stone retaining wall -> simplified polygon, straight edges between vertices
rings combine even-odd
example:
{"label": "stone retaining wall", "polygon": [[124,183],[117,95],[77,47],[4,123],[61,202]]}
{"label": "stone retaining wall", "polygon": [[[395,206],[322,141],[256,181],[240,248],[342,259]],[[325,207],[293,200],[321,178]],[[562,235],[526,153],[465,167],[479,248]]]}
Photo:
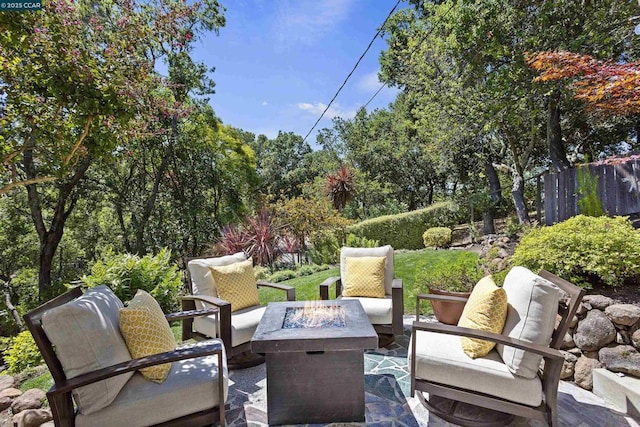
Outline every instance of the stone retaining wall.
{"label": "stone retaining wall", "polygon": [[576,384],[590,391],[593,386],[592,371],[596,368],[605,368],[611,371],[640,378],[640,319],[640,307],[630,304],[620,304],[608,297],[600,295],[586,295],[576,315],[572,320],[570,331],[566,334],[561,350],[565,357],[565,361],[561,378],[565,380],[574,380]]}

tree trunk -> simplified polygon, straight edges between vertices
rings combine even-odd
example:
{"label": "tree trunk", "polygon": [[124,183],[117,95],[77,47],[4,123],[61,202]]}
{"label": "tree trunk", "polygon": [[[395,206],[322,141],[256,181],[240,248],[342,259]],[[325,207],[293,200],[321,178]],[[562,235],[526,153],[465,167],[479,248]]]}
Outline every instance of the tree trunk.
{"label": "tree trunk", "polygon": [[512,195],[516,211],[518,218],[520,224],[530,224],[530,221],[526,206],[524,195],[524,180],[520,174],[514,173],[513,176],[513,182]]}
{"label": "tree trunk", "polygon": [[[57,248],[62,238],[66,221],[73,210],[79,196],[74,191],[79,182],[83,179],[93,160],[90,156],[86,155],[77,163],[73,175],[64,183],[57,184],[58,194],[50,224],[49,230],[44,222],[42,202],[38,191],[37,184],[26,185],[30,213],[40,240],[39,271],[39,278],[38,282],[40,298],[44,296],[52,283],[51,271],[52,265]],[[33,149],[36,140],[30,136],[23,158],[23,166],[26,174],[29,179],[37,177],[37,171],[33,156]]]}
{"label": "tree trunk", "polygon": [[559,103],[560,94],[559,90],[555,90],[548,98],[548,112],[547,135],[549,154],[553,166],[558,173],[570,167],[570,164],[567,158],[565,148],[562,140],[561,119],[561,113]]}
{"label": "tree trunk", "polygon": [[494,222],[495,212],[496,205],[500,203],[502,197],[500,180],[491,160],[490,158],[485,161],[485,170],[488,180],[491,201],[483,216],[483,234],[496,234]]}

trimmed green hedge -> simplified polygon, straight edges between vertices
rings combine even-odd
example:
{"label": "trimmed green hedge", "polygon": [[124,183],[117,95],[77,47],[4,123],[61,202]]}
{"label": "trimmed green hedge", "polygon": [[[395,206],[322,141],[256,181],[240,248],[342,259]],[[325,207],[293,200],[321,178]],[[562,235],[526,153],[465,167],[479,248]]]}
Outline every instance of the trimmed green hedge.
{"label": "trimmed green hedge", "polygon": [[366,220],[349,227],[347,231],[357,236],[380,241],[380,245],[390,245],[395,249],[424,249],[423,233],[426,229],[437,226],[450,227],[457,223],[457,206],[451,202],[441,202],[422,209],[395,215],[388,215]]}

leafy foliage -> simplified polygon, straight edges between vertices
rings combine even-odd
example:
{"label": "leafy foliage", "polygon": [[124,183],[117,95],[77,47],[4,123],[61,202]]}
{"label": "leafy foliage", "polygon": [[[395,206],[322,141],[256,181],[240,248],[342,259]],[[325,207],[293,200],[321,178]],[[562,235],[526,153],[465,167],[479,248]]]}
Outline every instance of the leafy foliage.
{"label": "leafy foliage", "polygon": [[8,371],[11,373],[15,373],[20,372],[28,368],[37,366],[43,363],[43,360],[40,352],[30,332],[28,331],[23,331],[14,338],[11,344],[4,353],[4,359],[8,366]]}
{"label": "leafy foliage", "polygon": [[271,215],[267,209],[263,208],[259,213],[254,216],[248,217],[245,221],[244,228],[246,235],[246,251],[247,255],[253,258],[254,262],[259,265],[272,265],[281,251],[279,244],[280,237],[279,230],[280,227],[276,225],[275,218]]}
{"label": "leafy foliage", "polygon": [[456,223],[457,208],[452,202],[439,202],[427,208],[396,215],[389,215],[366,220],[349,227],[348,231],[356,235],[377,240],[383,245],[389,244],[396,249],[420,249],[424,247],[422,236],[425,229],[435,226],[450,226]]}
{"label": "leafy foliage", "polygon": [[640,113],[640,61],[621,62],[617,59],[605,61],[596,59],[592,56],[563,51],[545,51],[528,55],[527,63],[534,69],[543,72],[534,80],[544,82],[565,79],[574,79],[573,87],[576,98],[585,101],[590,108],[612,115],[633,116]]}
{"label": "leafy foliage", "polygon": [[602,204],[598,194],[598,175],[592,176],[587,168],[578,167],[576,171],[577,175],[578,187],[577,192],[580,197],[577,202],[579,208],[579,212],[587,216],[591,216],[596,217],[604,215]]}
{"label": "leafy foliage", "polygon": [[313,241],[312,245],[307,252],[307,255],[310,261],[317,264],[335,264],[339,262],[341,243],[335,232],[329,231],[321,231],[313,234]]}
{"label": "leafy foliage", "polygon": [[630,221],[625,217],[591,217],[579,215],[561,223],[551,226],[532,229],[522,238],[515,251],[513,258],[514,265],[523,265],[535,271],[545,269],[584,287],[588,287],[596,281],[611,286],[621,286],[625,280],[637,276],[640,269],[640,233],[633,228]]}
{"label": "leafy foliage", "polygon": [[108,249],[92,267],[90,275],[82,277],[82,281],[90,287],[105,285],[111,288],[116,295],[124,302],[130,301],[139,288],[148,292],[157,300],[165,313],[175,312],[178,308],[177,298],[182,284],[181,277],[176,265],[171,260],[171,251],[163,249],[156,255],[147,255],[143,257],[130,254],[118,254]]}
{"label": "leafy foliage", "polygon": [[341,211],[354,196],[354,181],[352,173],[346,166],[342,166],[335,174],[331,174],[326,177],[326,192],[334,208]]}
{"label": "leafy foliage", "polygon": [[352,233],[349,233],[346,238],[346,247],[372,248],[380,246],[379,241],[380,240],[368,239],[366,237],[358,236]]}
{"label": "leafy foliage", "polygon": [[428,248],[440,248],[447,247],[451,243],[452,235],[452,230],[447,227],[433,227],[428,229],[422,234],[424,246]]}
{"label": "leafy foliage", "polygon": [[484,276],[484,272],[478,267],[478,255],[470,252],[461,252],[455,256],[440,258],[436,262],[426,263],[416,266],[414,295],[418,293],[428,293],[428,287],[455,292],[470,292],[475,284]]}

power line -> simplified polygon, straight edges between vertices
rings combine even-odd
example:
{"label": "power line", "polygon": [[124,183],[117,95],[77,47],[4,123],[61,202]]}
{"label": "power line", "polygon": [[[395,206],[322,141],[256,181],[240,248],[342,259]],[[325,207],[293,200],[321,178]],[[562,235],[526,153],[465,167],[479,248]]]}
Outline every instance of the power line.
{"label": "power line", "polygon": [[[417,48],[421,46],[424,41],[426,41],[427,37],[435,30],[444,17],[446,17],[453,7],[454,3],[452,2],[446,12],[440,16],[440,17],[429,30],[425,34],[421,40],[414,47],[409,54],[409,57],[413,55]],[[387,85],[387,83],[383,83],[382,85],[374,94],[364,105],[362,108],[366,108],[370,103]]]}
{"label": "power line", "polygon": [[402,0],[398,0],[385,19],[381,26],[377,31],[365,50],[357,61],[352,69],[347,76],[344,81],[328,104],[322,113],[313,126],[306,135],[303,140],[304,143],[311,133],[315,128],[323,117],[346,84],[358,66],[361,61],[364,57],[380,34],[382,30],[391,16]]}

